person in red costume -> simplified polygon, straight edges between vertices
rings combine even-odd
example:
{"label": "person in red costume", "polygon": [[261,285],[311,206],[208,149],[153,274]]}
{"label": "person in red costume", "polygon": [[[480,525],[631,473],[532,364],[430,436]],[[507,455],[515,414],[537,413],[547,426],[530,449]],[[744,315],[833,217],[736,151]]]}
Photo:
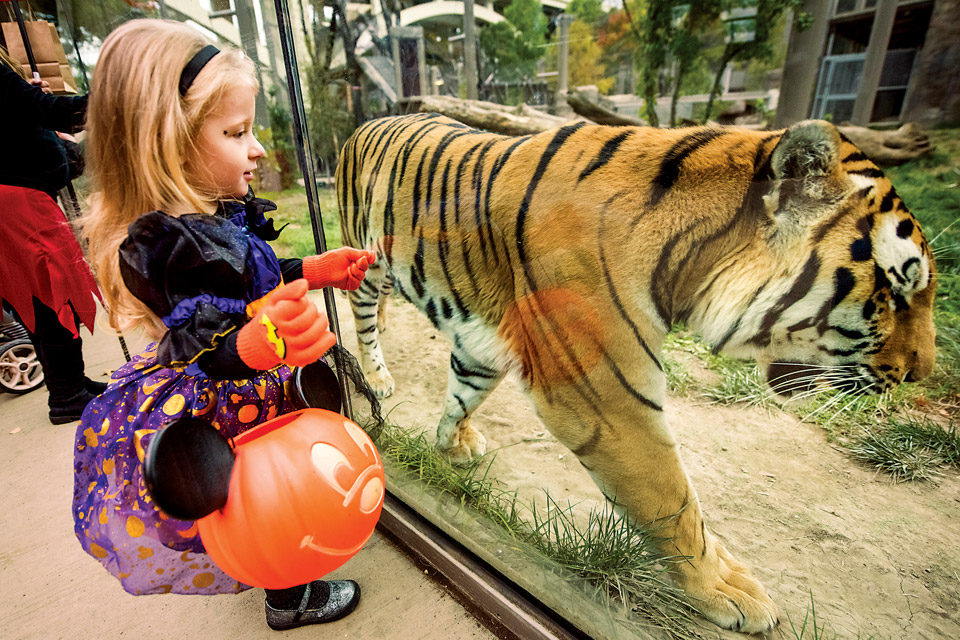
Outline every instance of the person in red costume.
{"label": "person in red costume", "polygon": [[0,121],[5,122],[4,141],[8,152],[0,155],[0,200],[3,212],[3,223],[0,228],[0,298],[26,328],[44,371],[51,424],[62,424],[77,420],[90,400],[105,389],[106,384],[86,378],[79,327],[81,322],[92,332],[96,313],[95,297],[101,296],[73,232],[56,202],[57,192],[66,185],[70,177],[66,152],[56,132],[73,132],[83,125],[88,96],[74,97],[54,96],[37,81],[27,82],[20,69],[0,46]]}
{"label": "person in red costume", "polygon": [[[104,42],[93,80],[88,126],[88,161],[95,184],[90,213],[82,225],[114,328],[139,327],[157,340],[112,375],[106,391],[86,407],[76,433],[73,511],[77,539],[131,594],[212,594],[238,592],[250,588],[225,574],[206,555],[194,521],[179,520],[161,512],[151,500],[143,474],[144,455],[156,433],[183,416],[207,421],[229,439],[294,408],[287,394],[292,368],[314,362],[336,343],[325,316],[307,296],[308,290],[329,287],[357,289],[375,258],[374,252],[347,247],[300,259],[278,259],[268,243],[280,234],[265,214],[277,208],[272,202],[254,197],[249,187],[264,149],[252,134],[257,86],[254,64],[237,49],[218,50],[188,25],[162,20],[133,20],[116,29]],[[339,619],[355,608],[361,592],[354,580],[315,581],[288,589],[266,591],[267,625],[278,630]]]}

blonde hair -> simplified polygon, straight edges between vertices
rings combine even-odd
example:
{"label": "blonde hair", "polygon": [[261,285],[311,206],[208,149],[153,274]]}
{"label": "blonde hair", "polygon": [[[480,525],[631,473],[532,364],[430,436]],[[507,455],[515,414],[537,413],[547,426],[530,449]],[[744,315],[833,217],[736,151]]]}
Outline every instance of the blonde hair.
{"label": "blonde hair", "polygon": [[237,49],[225,48],[204,66],[183,98],[178,89],[181,72],[192,57],[209,42],[196,29],[170,20],[143,19],[130,21],[113,31],[104,42],[92,82],[87,118],[87,159],[94,185],[89,214],[80,222],[89,246],[90,258],[110,312],[110,325],[117,330],[141,327],[156,339],[166,330],[158,318],[126,288],[119,272],[118,248],[127,235],[128,225],[146,212],[186,204],[200,213],[205,204],[217,199],[217,194],[205,193],[194,176],[184,171],[184,164],[196,153],[195,142],[204,119],[215,110],[225,91],[246,84],[257,90],[254,63]]}
{"label": "blonde hair", "polygon": [[28,79],[20,63],[16,61],[3,45],[0,45],[0,63],[4,64],[14,71],[19,75],[26,80]]}

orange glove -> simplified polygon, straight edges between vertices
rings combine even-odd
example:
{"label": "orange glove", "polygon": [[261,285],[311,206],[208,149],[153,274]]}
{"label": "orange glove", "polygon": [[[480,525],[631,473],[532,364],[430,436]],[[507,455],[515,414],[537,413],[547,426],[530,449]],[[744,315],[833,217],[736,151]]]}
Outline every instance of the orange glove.
{"label": "orange glove", "polygon": [[372,251],[361,250],[351,247],[343,247],[321,254],[304,258],[302,262],[303,268],[303,276],[308,280],[311,290],[331,286],[346,290],[355,290],[360,286],[369,265],[375,262],[376,254]]}
{"label": "orange glove", "polygon": [[264,303],[254,318],[240,329],[237,340],[239,358],[249,367],[259,370],[269,370],[282,362],[290,366],[304,366],[317,360],[336,343],[336,337],[328,328],[328,317],[318,311],[315,305],[305,297],[308,290],[308,282],[303,278],[280,287],[267,295]]}

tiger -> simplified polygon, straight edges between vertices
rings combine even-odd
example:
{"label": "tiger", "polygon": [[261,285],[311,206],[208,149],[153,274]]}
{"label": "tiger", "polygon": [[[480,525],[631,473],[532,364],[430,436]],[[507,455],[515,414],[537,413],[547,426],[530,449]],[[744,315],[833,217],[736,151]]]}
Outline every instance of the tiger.
{"label": "tiger", "polygon": [[448,384],[435,444],[454,462],[464,464],[485,454],[485,437],[469,424],[471,415],[509,371],[517,372],[545,428],[575,455],[610,503],[640,526],[656,523],[665,554],[687,558],[673,569],[673,577],[696,609],[720,627],[750,633],[770,631],[778,622],[778,609],[757,579],[705,527],[699,500],[678,454],[678,444],[665,419],[666,382],[661,346],[676,322],[699,334],[718,352],[756,360],[775,390],[785,396],[824,383],[855,393],[880,392],[930,374],[934,361],[933,305],[936,280],[934,258],[920,226],[882,171],[831,123],[808,119],[776,132],[712,126],[670,129],[597,125],[580,121],[536,134],[514,137],[478,130],[441,115],[420,113],[372,120],[359,127],[341,149],[335,179],[343,242],[377,252],[360,288],[349,293],[364,374],[380,398],[395,390],[378,339],[386,324],[386,300],[394,292],[413,303],[451,343]]}

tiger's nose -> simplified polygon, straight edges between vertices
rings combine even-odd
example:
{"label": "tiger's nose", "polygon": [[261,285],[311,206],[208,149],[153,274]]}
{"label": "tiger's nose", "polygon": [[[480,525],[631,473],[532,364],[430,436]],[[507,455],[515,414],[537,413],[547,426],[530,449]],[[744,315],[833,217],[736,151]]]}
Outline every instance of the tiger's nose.
{"label": "tiger's nose", "polygon": [[932,350],[924,350],[914,351],[907,364],[908,368],[907,372],[904,378],[904,382],[918,382],[924,378],[932,372],[934,363],[934,355]]}

